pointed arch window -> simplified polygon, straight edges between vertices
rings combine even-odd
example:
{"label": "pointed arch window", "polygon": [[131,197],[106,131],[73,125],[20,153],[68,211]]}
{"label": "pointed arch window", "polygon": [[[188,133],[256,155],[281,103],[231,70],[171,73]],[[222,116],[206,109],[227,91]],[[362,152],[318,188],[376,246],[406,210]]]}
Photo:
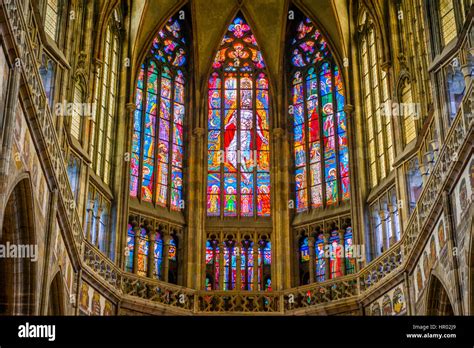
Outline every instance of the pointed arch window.
{"label": "pointed arch window", "polygon": [[375,187],[382,180],[391,172],[394,159],[394,152],[390,100],[389,83],[387,73],[380,66],[381,57],[379,56],[381,49],[377,35],[375,25],[368,13],[364,9],[359,24],[360,41],[358,41],[361,72],[362,98],[364,118],[365,118],[366,138],[368,151],[367,155],[369,162],[369,174],[371,187]]}
{"label": "pointed arch window", "polygon": [[45,19],[45,31],[55,42],[58,37],[58,30],[60,23],[60,12],[63,5],[61,0],[47,0],[46,6]]}
{"label": "pointed arch window", "polygon": [[407,79],[405,79],[402,86],[400,90],[400,97],[401,103],[403,107],[403,115],[402,124],[403,136],[404,144],[406,145],[416,139],[416,125],[415,118],[417,117],[415,108],[413,106],[413,101],[412,90],[411,85]]}
{"label": "pointed arch window", "polygon": [[96,108],[95,115],[91,123],[91,137],[90,152],[92,160],[92,167],[95,173],[103,180],[105,184],[109,184],[111,172],[113,146],[114,122],[117,110],[119,78],[121,43],[120,35],[121,19],[118,10],[115,10],[109,21],[105,34],[103,50],[103,60],[101,66],[97,69],[94,102]]}
{"label": "pointed arch window", "polygon": [[344,110],[345,100],[341,72],[335,62],[325,39],[309,18],[304,18],[297,26],[291,42],[290,56],[291,66],[290,79],[291,83],[290,108],[294,132],[294,149],[296,193],[296,206],[297,212],[339,204],[350,199],[349,156],[347,137],[347,122]]}
{"label": "pointed arch window", "polygon": [[172,17],[154,39],[151,48],[140,69],[138,79],[136,93],[136,110],[134,116],[134,130],[132,142],[131,170],[130,183],[130,195],[144,201],[172,209],[179,212],[183,207],[183,154],[184,150],[183,125],[185,118],[185,100],[187,88],[187,74],[186,66],[188,54],[187,41],[183,24],[178,18]]}
{"label": "pointed arch window", "polygon": [[269,111],[269,84],[262,55],[250,27],[242,16],[238,15],[229,26],[213,62],[213,69],[208,84],[208,164],[207,187],[207,216],[244,217],[263,217],[270,216]]}
{"label": "pointed arch window", "polygon": [[84,88],[80,82],[76,82],[74,86],[73,97],[72,96],[73,101],[73,105],[72,112],[70,129],[71,135],[78,140],[81,141],[82,137],[83,126],[84,110],[82,107],[85,96]]}

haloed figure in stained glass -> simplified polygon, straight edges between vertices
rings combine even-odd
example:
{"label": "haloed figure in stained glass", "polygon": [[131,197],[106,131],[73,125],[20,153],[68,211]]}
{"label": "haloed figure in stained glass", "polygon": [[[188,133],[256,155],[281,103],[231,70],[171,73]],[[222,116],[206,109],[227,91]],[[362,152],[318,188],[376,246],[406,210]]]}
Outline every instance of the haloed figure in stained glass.
{"label": "haloed figure in stained glass", "polygon": [[134,131],[132,141],[131,171],[130,182],[130,196],[139,198],[143,202],[148,202],[175,210],[181,210],[183,206],[183,128],[185,111],[187,43],[182,25],[178,19],[172,17],[165,25],[152,42],[152,46],[140,69],[137,83],[136,96],[136,109],[134,117]]}
{"label": "haloed figure in stained glass", "polygon": [[240,14],[238,15],[229,26],[216,55],[208,85],[208,166],[207,189],[207,216],[236,216],[249,217],[270,215],[269,133],[269,87],[263,59],[255,38],[249,26]]}
{"label": "haloed figure in stained glass", "polygon": [[297,212],[307,211],[312,208],[317,208],[335,205],[350,198],[348,151],[344,93],[341,73],[323,36],[309,18],[304,18],[296,25],[294,35],[291,40],[290,59],[291,72],[290,77],[291,84],[290,111],[294,129],[294,151],[296,195],[296,206]]}

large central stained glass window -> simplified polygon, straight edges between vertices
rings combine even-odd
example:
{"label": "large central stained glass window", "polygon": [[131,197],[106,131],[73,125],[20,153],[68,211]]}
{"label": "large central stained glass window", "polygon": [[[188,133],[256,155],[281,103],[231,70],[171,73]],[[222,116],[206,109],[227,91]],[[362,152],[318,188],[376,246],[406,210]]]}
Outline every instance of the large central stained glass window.
{"label": "large central stained glass window", "polygon": [[136,109],[134,117],[134,130],[132,142],[130,196],[139,198],[142,202],[148,202],[175,210],[181,210],[183,206],[182,194],[183,174],[183,125],[185,114],[186,76],[187,48],[182,26],[177,19],[171,18],[153,41],[151,49],[140,69],[136,92]]}
{"label": "large central stained glass window", "polygon": [[326,40],[309,18],[305,18],[296,26],[294,35],[291,40],[290,55],[291,68],[290,79],[290,114],[292,118],[294,133],[294,147],[296,198],[296,205],[297,213],[311,209],[332,206],[350,199],[349,164],[349,156],[347,138],[347,122],[344,107],[345,100],[341,72],[334,60]]}
{"label": "large central stained glass window", "polygon": [[269,84],[262,55],[250,27],[242,16],[238,15],[229,26],[213,62],[213,69],[208,84],[208,165],[207,188],[207,216],[241,217],[270,216],[269,129]]}

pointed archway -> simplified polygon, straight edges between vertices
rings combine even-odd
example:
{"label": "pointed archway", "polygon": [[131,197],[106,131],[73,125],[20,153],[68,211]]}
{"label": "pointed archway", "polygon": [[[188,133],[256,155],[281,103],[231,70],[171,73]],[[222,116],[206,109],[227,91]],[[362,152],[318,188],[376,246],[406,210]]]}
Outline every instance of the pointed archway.
{"label": "pointed archway", "polygon": [[59,273],[58,271],[50,285],[49,301],[48,306],[48,315],[57,316],[65,314],[64,295],[64,285],[60,271]]}
{"label": "pointed archway", "polygon": [[454,311],[447,292],[445,288],[441,282],[436,276],[432,275],[429,283],[426,314],[436,316],[454,316]]}
{"label": "pointed archway", "polygon": [[3,225],[0,238],[0,244],[8,254],[0,263],[0,315],[32,315],[36,313],[36,259],[29,257],[14,257],[11,251],[15,248],[18,253],[22,248],[25,252],[25,246],[36,248],[36,241],[34,227],[33,204],[33,198],[30,179],[26,177],[18,182],[9,196],[4,213],[3,221]]}

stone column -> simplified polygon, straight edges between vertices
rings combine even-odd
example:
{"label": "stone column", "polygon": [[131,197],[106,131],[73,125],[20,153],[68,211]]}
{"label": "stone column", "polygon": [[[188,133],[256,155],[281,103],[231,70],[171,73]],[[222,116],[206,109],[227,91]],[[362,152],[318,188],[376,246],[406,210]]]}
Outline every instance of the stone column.
{"label": "stone column", "polygon": [[344,276],[346,273],[346,268],[345,270],[346,264],[346,257],[344,243],[345,230],[343,229],[341,229],[338,231],[339,235],[339,249],[338,251],[340,256],[341,262],[341,276]]}
{"label": "stone column", "polygon": [[220,242],[219,245],[219,290],[223,290],[224,288],[224,275],[225,271],[224,260],[224,246],[225,248],[224,242]]}
{"label": "stone column", "polygon": [[240,290],[241,290],[241,253],[242,249],[241,245],[238,244],[240,243],[236,243],[235,249],[236,259],[236,278],[235,289]]}
{"label": "stone column", "polygon": [[86,235],[86,240],[91,241],[91,237],[92,221],[94,205],[94,201],[92,200],[91,199],[88,203],[87,212],[87,216]]}
{"label": "stone column", "polygon": [[[187,186],[185,182],[186,198],[186,215],[189,217],[186,230],[187,236],[181,245],[184,246],[185,253],[179,273],[183,274],[183,285],[193,288],[199,289],[203,289],[205,285],[205,257],[206,231],[205,227],[206,211],[206,192],[205,183],[206,177],[207,149],[205,145],[206,130],[199,125],[207,123],[207,114],[202,110],[199,107],[193,110],[193,106],[186,111],[188,116],[194,115],[197,122],[190,135],[190,142],[186,152],[189,157],[188,170],[189,176]],[[195,98],[199,99],[200,91],[195,89]]]}
{"label": "stone column", "polygon": [[[330,266],[331,257],[331,253],[330,252],[328,256],[326,259],[326,265],[325,279],[323,280],[329,280],[330,278],[331,273]],[[329,245],[329,234],[325,233],[323,234],[324,246],[324,251],[328,250],[330,249],[327,249]]]}
{"label": "stone column", "polygon": [[163,266],[162,271],[163,269],[162,280],[168,283],[169,279],[169,249],[170,245],[171,237],[167,232],[163,237]]}
{"label": "stone column", "polygon": [[308,237],[309,255],[310,258],[309,263],[309,282],[314,284],[315,280],[315,265],[316,261],[315,250],[315,238],[313,237]]}
{"label": "stone column", "polygon": [[254,241],[252,253],[253,251],[253,260],[254,272],[254,276],[252,281],[253,285],[253,291],[258,291],[258,277],[260,270],[258,262],[258,258],[259,248],[258,239],[255,242]]}
{"label": "stone column", "polygon": [[148,265],[147,270],[147,276],[150,278],[154,278],[155,264],[155,259],[154,255],[155,245],[156,233],[151,223],[149,222],[148,222],[145,228],[147,233],[149,242],[148,247],[148,254],[147,261]]}
{"label": "stone column", "polygon": [[95,218],[95,230],[96,232],[95,237],[93,243],[97,248],[99,248],[99,244],[100,224],[100,217],[102,213],[102,207],[99,207],[97,211],[97,215]]}
{"label": "stone column", "polygon": [[388,217],[387,212],[384,210],[380,210],[379,213],[381,221],[382,231],[382,240],[383,250],[384,252],[388,250],[389,246],[389,239],[387,235],[387,224],[386,220]]}
{"label": "stone column", "polygon": [[395,212],[395,208],[392,204],[388,204],[388,209],[390,216],[390,223],[391,227],[392,235],[389,240],[389,247],[390,247],[398,241],[396,232],[396,228],[395,217],[396,219]]}
{"label": "stone column", "polygon": [[133,230],[134,234],[134,244],[133,265],[133,273],[137,275],[138,269],[138,254],[141,231],[141,228],[139,224],[135,219],[132,223]]}

